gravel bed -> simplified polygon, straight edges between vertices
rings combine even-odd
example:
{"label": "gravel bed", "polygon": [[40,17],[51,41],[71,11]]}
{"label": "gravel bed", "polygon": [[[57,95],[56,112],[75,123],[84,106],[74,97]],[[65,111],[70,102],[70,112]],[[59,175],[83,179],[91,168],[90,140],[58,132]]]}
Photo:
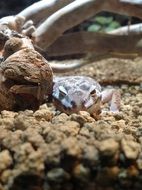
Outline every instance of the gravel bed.
{"label": "gravel bed", "polygon": [[[120,190],[125,189],[138,190],[142,188],[142,86],[139,77],[139,82],[135,83],[136,80],[133,80],[135,84],[113,84],[113,88],[119,88],[122,96],[120,113],[114,114],[107,112],[103,112],[99,120],[96,120],[87,113],[83,111],[78,114],[67,115],[56,110],[52,103],[44,104],[36,111],[29,110],[14,112],[3,110],[0,115],[0,190],[80,190]],[[92,70],[92,74],[105,72],[102,68]],[[80,69],[80,74],[88,73],[86,68]],[[133,74],[130,76],[128,71],[127,82],[132,78]],[[97,66],[90,65],[88,71]],[[98,79],[103,83],[103,79],[100,76]],[[115,72],[115,79],[119,78]],[[108,109],[107,106],[101,109]],[[134,66],[137,67],[137,61]],[[114,67],[112,63],[112,72]]]}

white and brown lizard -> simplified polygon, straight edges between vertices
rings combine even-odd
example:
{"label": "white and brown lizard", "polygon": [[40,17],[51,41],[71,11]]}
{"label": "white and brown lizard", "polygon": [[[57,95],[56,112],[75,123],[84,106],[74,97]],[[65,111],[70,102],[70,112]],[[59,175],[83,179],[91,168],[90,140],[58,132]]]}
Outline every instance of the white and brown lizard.
{"label": "white and brown lizard", "polygon": [[74,113],[78,113],[80,111],[86,111],[90,113],[92,115],[97,118],[97,117],[101,112],[101,105],[105,103],[109,103],[110,101],[110,111],[113,112],[118,112],[120,107],[120,92],[117,90],[113,89],[109,89],[102,91],[100,86],[99,83],[92,78],[84,76],[67,76],[63,77],[54,77],[53,93],[52,94],[54,104],[57,108],[58,109],[68,114]]}

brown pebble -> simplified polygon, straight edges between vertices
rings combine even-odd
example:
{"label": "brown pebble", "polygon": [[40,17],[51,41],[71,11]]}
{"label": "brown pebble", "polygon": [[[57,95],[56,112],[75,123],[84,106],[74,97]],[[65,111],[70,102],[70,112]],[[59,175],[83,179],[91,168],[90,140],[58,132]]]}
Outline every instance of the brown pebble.
{"label": "brown pebble", "polygon": [[98,147],[100,152],[103,156],[113,156],[118,151],[119,147],[118,141],[117,143],[114,139],[110,138],[111,139],[107,139],[102,141],[98,143]]}
{"label": "brown pebble", "polygon": [[0,152],[0,172],[1,172],[9,167],[10,167],[10,166],[13,162],[12,158],[8,150],[2,150],[4,151]]}
{"label": "brown pebble", "polygon": [[140,152],[140,146],[137,142],[130,140],[122,139],[121,144],[122,149],[126,157],[126,158],[131,159],[136,159],[138,156]]}

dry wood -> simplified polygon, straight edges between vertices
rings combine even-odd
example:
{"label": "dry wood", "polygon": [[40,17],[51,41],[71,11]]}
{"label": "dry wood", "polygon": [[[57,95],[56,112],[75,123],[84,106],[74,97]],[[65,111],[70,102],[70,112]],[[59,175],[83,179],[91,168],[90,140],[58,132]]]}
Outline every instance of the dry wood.
{"label": "dry wood", "polygon": [[34,23],[35,24],[39,22],[41,22],[42,19],[46,19],[47,18],[55,12],[61,8],[74,1],[75,0],[44,0],[37,2],[28,7],[19,13],[18,15],[21,16],[25,17],[26,20],[32,20]]}
{"label": "dry wood", "polygon": [[118,13],[132,16],[136,16],[140,18],[142,18],[142,6],[133,5],[129,3],[122,2],[119,0],[90,0],[85,0],[83,1],[77,0],[64,7],[53,14],[49,17],[48,16],[47,20],[40,25],[33,34],[33,40],[34,38],[36,44],[42,48],[45,49],[49,47],[55,40],[63,34],[63,32],[72,27],[80,23],[86,19],[104,10],[111,12],[115,12]]}
{"label": "dry wood", "polygon": [[65,7],[59,10],[49,17],[46,21],[41,24],[33,34],[33,38],[35,39],[35,43],[40,47],[44,49],[45,49],[51,45],[58,37],[62,35],[63,32],[72,27],[80,23],[86,19],[97,13],[103,8],[99,7],[102,6],[102,0],[97,0],[93,1],[91,0],[87,0],[81,1],[83,0],[78,0],[71,3]]}
{"label": "dry wood", "polygon": [[110,32],[108,33],[112,34],[127,35],[129,35],[131,33],[135,34],[140,33],[142,33],[142,24],[140,23],[138,24],[136,24],[128,26],[121,27]]}
{"label": "dry wood", "polygon": [[77,62],[79,61],[73,60],[72,59],[72,63],[67,64],[67,60],[66,63],[57,63],[59,64],[52,62],[49,63],[54,73],[62,73],[70,71],[81,67],[82,65],[83,67],[86,63],[83,61]]}
{"label": "dry wood", "polygon": [[129,54],[141,55],[142,53],[142,45],[141,41],[142,37],[142,34],[130,35],[126,36],[106,34],[89,32],[79,32],[75,33],[72,33],[64,35],[61,37],[52,45],[47,49],[47,54],[50,56],[59,56],[75,54],[90,53],[100,54],[105,54],[111,56],[117,55],[115,56],[117,57],[121,57],[121,54]]}
{"label": "dry wood", "polygon": [[138,4],[138,5],[142,4],[142,0],[119,0],[122,2],[126,2],[132,4]]}

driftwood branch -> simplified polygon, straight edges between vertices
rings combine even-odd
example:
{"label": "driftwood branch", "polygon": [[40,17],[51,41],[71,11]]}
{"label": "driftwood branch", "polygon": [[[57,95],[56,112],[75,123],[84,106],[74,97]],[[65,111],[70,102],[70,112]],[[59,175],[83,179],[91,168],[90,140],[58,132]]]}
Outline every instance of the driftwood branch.
{"label": "driftwood branch", "polygon": [[62,35],[63,32],[72,27],[80,23],[91,16],[97,14],[101,9],[102,11],[102,2],[104,1],[98,0],[93,0],[95,1],[89,0],[83,0],[85,1],[80,0],[76,0],[65,7],[59,10],[49,17],[46,21],[41,24],[33,34],[33,38],[34,38],[36,44],[42,48],[45,49],[51,45],[58,37]]}
{"label": "driftwood branch", "polygon": [[141,4],[142,6],[142,0],[119,0],[122,2],[126,2],[132,4],[136,4],[140,5]]}
{"label": "driftwood branch", "polygon": [[[95,55],[96,56],[95,60],[100,60],[99,52],[101,51],[105,56],[102,55],[102,59],[108,55],[108,57],[114,56],[115,57],[121,57],[126,58],[130,57],[130,53],[132,57],[132,58],[138,56],[136,55],[141,55],[141,48],[142,44],[141,40],[142,32],[142,24],[140,23],[141,24],[136,24],[128,26],[121,27],[110,32],[108,33],[116,36],[112,36],[105,34],[94,33],[86,32],[82,32],[66,34],[57,39],[47,50],[48,57],[49,56],[54,57],[59,56],[63,56],[75,54],[90,53],[94,54],[95,51]],[[110,53],[110,45],[113,44],[113,46]],[[126,47],[132,48],[131,50]],[[111,44],[109,44],[109,39],[110,41]],[[123,35],[128,35],[124,37]],[[111,36],[111,41],[110,39]],[[102,42],[103,39],[103,44]],[[121,40],[121,45],[120,43]],[[130,45],[131,42],[131,47]]]}
{"label": "driftwood branch", "polygon": [[140,23],[141,24],[136,24],[128,26],[121,27],[110,32],[108,33],[113,34],[126,35],[133,34],[137,34],[142,33],[142,24]]}
{"label": "driftwood branch", "polygon": [[122,35],[124,36],[118,35],[107,34],[88,32],[79,32],[75,33],[72,33],[64,35],[61,37],[52,45],[47,49],[47,54],[50,56],[59,56],[75,54],[93,53],[98,54],[106,54],[111,56],[112,55],[116,55],[116,57],[120,57],[124,54],[142,55],[142,44],[141,40],[142,38],[142,34],[130,35]]}
{"label": "driftwood branch", "polygon": [[27,22],[27,20],[31,20],[33,21],[35,25],[40,22],[44,19],[44,20],[54,13],[55,12],[68,4],[76,0],[43,0],[38,2],[37,2],[28,7],[19,13],[18,15],[24,17]]}
{"label": "driftwood branch", "polygon": [[129,2],[131,1],[125,2],[120,1],[122,0],[108,0],[108,1],[106,0],[104,6],[104,10],[111,12],[118,13],[122,15],[125,15],[137,17],[141,19],[142,19],[142,7],[141,3],[140,5],[136,5]]}
{"label": "driftwood branch", "polygon": [[33,37],[37,45],[44,49],[48,48],[50,45],[68,29],[78,24],[99,12],[104,11],[114,12],[118,13],[132,16],[136,16],[140,18],[142,18],[142,6],[133,5],[129,3],[123,2],[119,0],[106,0],[108,1],[97,0],[91,1],[93,0],[88,0],[80,1],[82,0],[77,0],[62,8],[47,18],[47,20],[40,25],[33,34]]}
{"label": "driftwood branch", "polygon": [[[39,47],[39,49],[44,50],[50,56],[57,56],[95,52],[100,55],[100,51],[103,55],[104,54],[120,56],[119,54],[128,54],[133,53],[139,55],[141,54],[141,28],[142,24],[122,28],[115,30],[109,34],[103,34],[84,32],[72,34],[67,34],[63,35],[64,32],[69,29],[96,14],[102,11],[106,11],[138,17],[142,19],[142,2],[138,0],[131,1],[129,0],[70,0],[43,0],[32,5],[21,12],[17,15],[12,17],[7,17],[6,21],[1,18],[0,23],[7,22],[9,27],[12,26],[12,29],[19,31],[23,34],[31,36],[33,40],[35,47]],[[39,23],[44,20],[46,16],[47,19],[41,24]],[[135,32],[136,35],[127,35]],[[33,26],[37,23],[37,29]],[[125,34],[125,36],[120,36],[120,34]]]}

